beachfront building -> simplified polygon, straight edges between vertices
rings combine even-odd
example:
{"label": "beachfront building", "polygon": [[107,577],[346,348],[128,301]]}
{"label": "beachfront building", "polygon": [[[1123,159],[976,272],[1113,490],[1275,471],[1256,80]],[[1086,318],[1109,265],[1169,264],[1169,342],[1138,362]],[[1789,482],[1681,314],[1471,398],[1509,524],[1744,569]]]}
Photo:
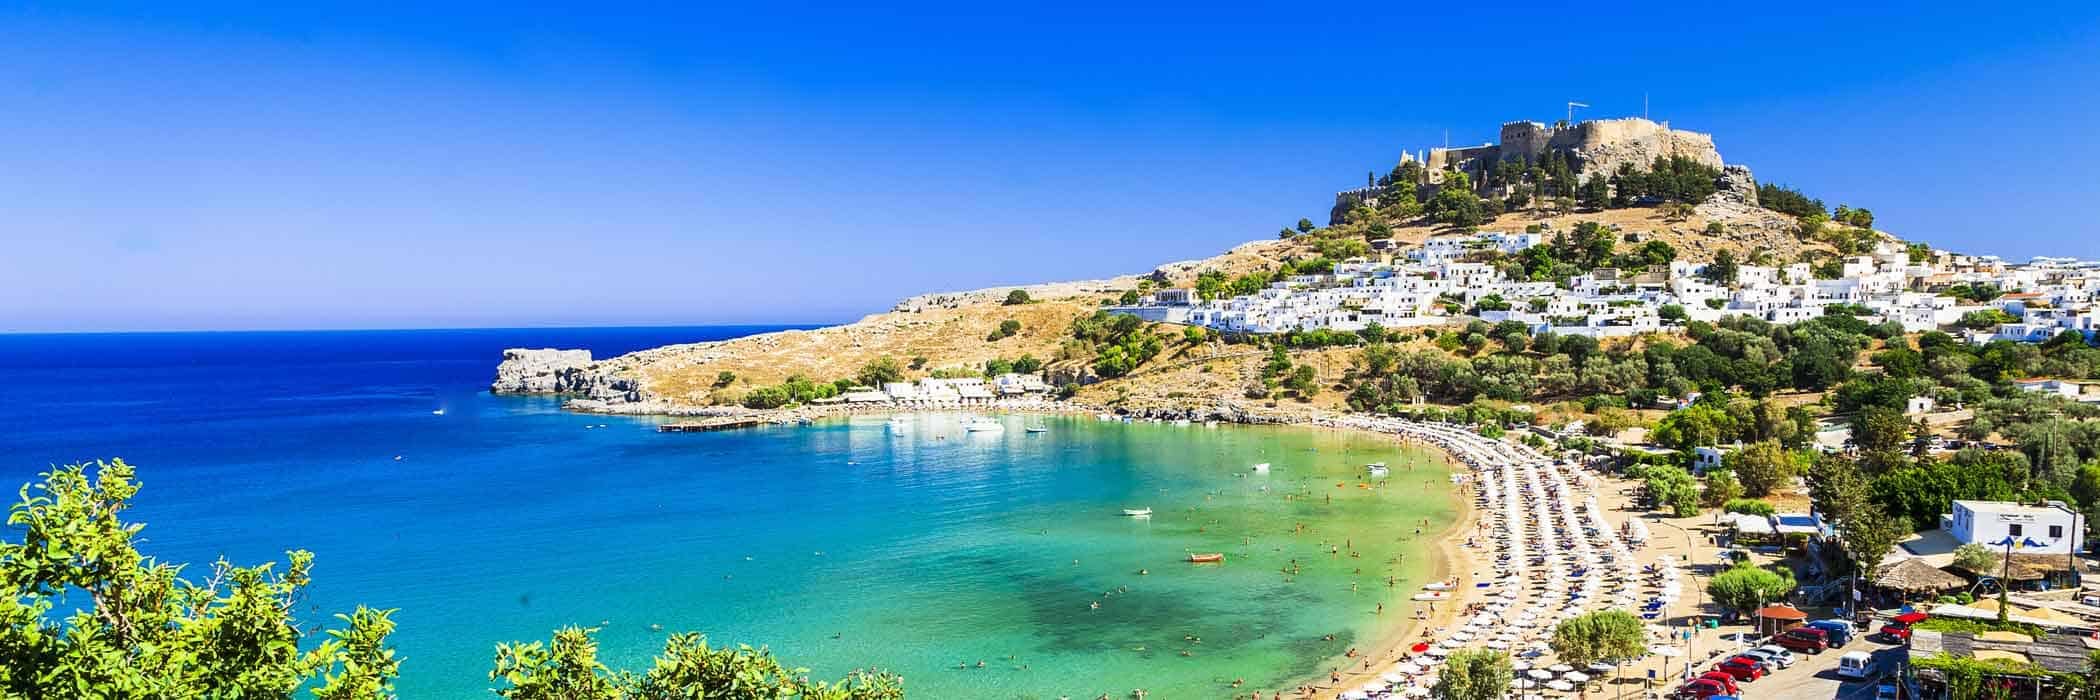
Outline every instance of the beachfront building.
{"label": "beachfront building", "polygon": [[2015,552],[2029,554],[2067,554],[2084,551],[2085,525],[2081,514],[2056,500],[2035,505],[1998,501],[1957,500],[1952,502],[1952,512],[1941,516],[1941,527],[1957,544],[1976,544],[1999,547],[2009,538],[2018,543]]}

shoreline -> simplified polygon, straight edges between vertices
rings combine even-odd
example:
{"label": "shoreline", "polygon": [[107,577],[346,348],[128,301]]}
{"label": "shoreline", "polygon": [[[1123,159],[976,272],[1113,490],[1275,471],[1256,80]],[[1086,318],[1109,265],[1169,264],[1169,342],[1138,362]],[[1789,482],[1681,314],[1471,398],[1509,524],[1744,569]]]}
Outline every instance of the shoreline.
{"label": "shoreline", "polygon": [[[1410,642],[1428,630],[1446,627],[1456,620],[1463,604],[1455,599],[1449,604],[1420,619],[1409,613],[1390,623],[1376,627],[1378,633],[1369,638],[1376,640],[1355,657],[1333,657],[1327,663],[1340,659],[1340,682],[1336,683],[1324,672],[1316,669],[1290,684],[1291,692],[1308,687],[1315,698],[1337,698],[1348,690],[1378,677],[1393,663],[1402,659]],[[1429,534],[1436,544],[1429,553],[1433,556],[1427,581],[1455,580],[1454,590],[1468,590],[1473,582],[1473,568],[1478,562],[1456,538],[1478,526],[1479,514],[1471,499],[1455,486],[1449,493],[1455,500],[1456,517],[1444,528]],[[1465,466],[1442,448],[1429,443],[1361,427],[1332,425],[1315,427],[1356,432],[1396,439],[1397,444],[1433,451],[1455,474]],[[1409,595],[1422,589],[1418,585],[1402,593]],[[1373,661],[1368,671],[1362,667],[1365,658]],[[1414,607],[1421,604],[1408,599]]]}

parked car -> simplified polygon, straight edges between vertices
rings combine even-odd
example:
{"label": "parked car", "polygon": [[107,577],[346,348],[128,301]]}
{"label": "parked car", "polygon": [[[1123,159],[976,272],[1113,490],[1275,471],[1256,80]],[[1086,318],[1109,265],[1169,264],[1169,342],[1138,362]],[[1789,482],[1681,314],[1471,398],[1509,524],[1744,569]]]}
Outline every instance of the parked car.
{"label": "parked car", "polygon": [[1791,650],[1819,654],[1829,647],[1827,636],[1822,630],[1806,627],[1799,627],[1788,631],[1774,638],[1775,645]]}
{"label": "parked car", "polygon": [[1897,684],[1891,683],[1882,683],[1877,685],[1876,691],[1875,700],[1901,700],[1902,695]]}
{"label": "parked car", "polygon": [[1789,668],[1794,664],[1796,659],[1792,653],[1784,648],[1776,645],[1765,645],[1746,652],[1742,655],[1763,659],[1769,666],[1780,669]]}
{"label": "parked car", "polygon": [[1857,634],[1853,624],[1845,620],[1833,619],[1810,621],[1807,626],[1822,630],[1826,632],[1829,644],[1833,647],[1843,647],[1848,645]]}
{"label": "parked car", "polygon": [[1755,659],[1737,656],[1721,662],[1715,666],[1715,670],[1724,672],[1740,681],[1754,681],[1762,677],[1765,673],[1764,666]]}
{"label": "parked car", "polygon": [[1907,642],[1911,635],[1912,626],[1929,618],[1928,614],[1921,612],[1910,612],[1895,616],[1890,623],[1881,627],[1880,631],[1883,636],[1893,642]]}
{"label": "parked car", "polygon": [[1869,653],[1862,651],[1855,651],[1843,655],[1840,659],[1836,671],[1839,676],[1847,678],[1860,679],[1868,678],[1873,675],[1874,666],[1872,657]]}
{"label": "parked car", "polygon": [[1712,680],[1702,678],[1689,681],[1675,691],[1674,696],[1678,698],[1691,699],[1695,700],[1729,695],[1726,688]]}
{"label": "parked car", "polygon": [[1734,676],[1724,671],[1715,670],[1703,673],[1698,678],[1714,681],[1722,686],[1728,695],[1736,695],[1740,693],[1740,688]]}

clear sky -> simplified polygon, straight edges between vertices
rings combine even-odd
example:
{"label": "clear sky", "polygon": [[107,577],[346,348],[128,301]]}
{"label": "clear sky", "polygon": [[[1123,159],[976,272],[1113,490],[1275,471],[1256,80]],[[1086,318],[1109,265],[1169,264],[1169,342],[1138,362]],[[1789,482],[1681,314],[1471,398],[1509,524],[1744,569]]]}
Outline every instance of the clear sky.
{"label": "clear sky", "polygon": [[2100,10],[2092,3],[1920,3],[1847,10],[1836,5],[1589,2],[1575,10],[1518,3],[1117,4],[968,2],[938,5],[480,2],[459,4],[198,2],[0,3],[0,331],[828,322],[852,319],[915,292],[1144,272],[1160,262],[1205,257],[1305,216],[1323,222],[1332,194],[1392,165],[1401,149],[1491,141],[1501,121],[1558,119],[1568,99],[1591,103],[1590,117],[1639,115],[1645,93],[1655,118],[1714,135],[1725,158],[1826,200],[1871,208],[1886,229],[1947,248],[2019,258],[2045,253],[2100,257]]}

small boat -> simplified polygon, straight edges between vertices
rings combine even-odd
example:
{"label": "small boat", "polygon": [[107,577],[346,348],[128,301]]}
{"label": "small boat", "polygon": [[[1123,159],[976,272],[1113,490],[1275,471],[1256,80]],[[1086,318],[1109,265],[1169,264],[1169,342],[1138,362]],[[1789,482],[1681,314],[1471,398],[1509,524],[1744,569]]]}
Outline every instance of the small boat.
{"label": "small boat", "polygon": [[1387,466],[1384,462],[1377,462],[1366,465],[1366,468],[1371,475],[1378,476],[1382,476],[1388,474],[1389,470]]}
{"label": "small boat", "polygon": [[1447,591],[1452,589],[1455,583],[1447,581],[1428,583],[1423,586],[1424,590],[1433,591]]}
{"label": "small boat", "polygon": [[433,415],[441,416],[445,415],[446,412],[444,408],[439,408],[432,411]]}
{"label": "small boat", "polygon": [[1025,432],[1030,433],[1044,433],[1048,431],[1047,427],[1037,426],[1030,426],[1025,428]]}
{"label": "small boat", "polygon": [[1123,509],[1122,514],[1126,516],[1135,517],[1150,517],[1153,513],[1152,509],[1148,508],[1130,509]]}
{"label": "small boat", "polygon": [[1448,592],[1435,591],[1431,592],[1419,593],[1411,596],[1411,599],[1417,601],[1437,601],[1449,599],[1450,595]]}
{"label": "small boat", "polygon": [[969,420],[965,425],[965,431],[970,432],[996,432],[1005,430],[1004,425],[995,419],[984,417],[977,417]]}
{"label": "small boat", "polygon": [[1256,463],[1252,467],[1252,472],[1263,473],[1267,473],[1271,467],[1270,463]]}
{"label": "small boat", "polygon": [[1192,424],[1191,420],[1183,419],[1178,419],[1173,422],[1173,425],[1180,427],[1186,427]]}
{"label": "small boat", "polygon": [[1116,420],[1116,417],[1112,414],[1103,412],[1096,415],[1096,420],[1106,422]]}
{"label": "small boat", "polygon": [[1223,561],[1225,556],[1223,553],[1190,553],[1186,559],[1191,563],[1219,563]]}

